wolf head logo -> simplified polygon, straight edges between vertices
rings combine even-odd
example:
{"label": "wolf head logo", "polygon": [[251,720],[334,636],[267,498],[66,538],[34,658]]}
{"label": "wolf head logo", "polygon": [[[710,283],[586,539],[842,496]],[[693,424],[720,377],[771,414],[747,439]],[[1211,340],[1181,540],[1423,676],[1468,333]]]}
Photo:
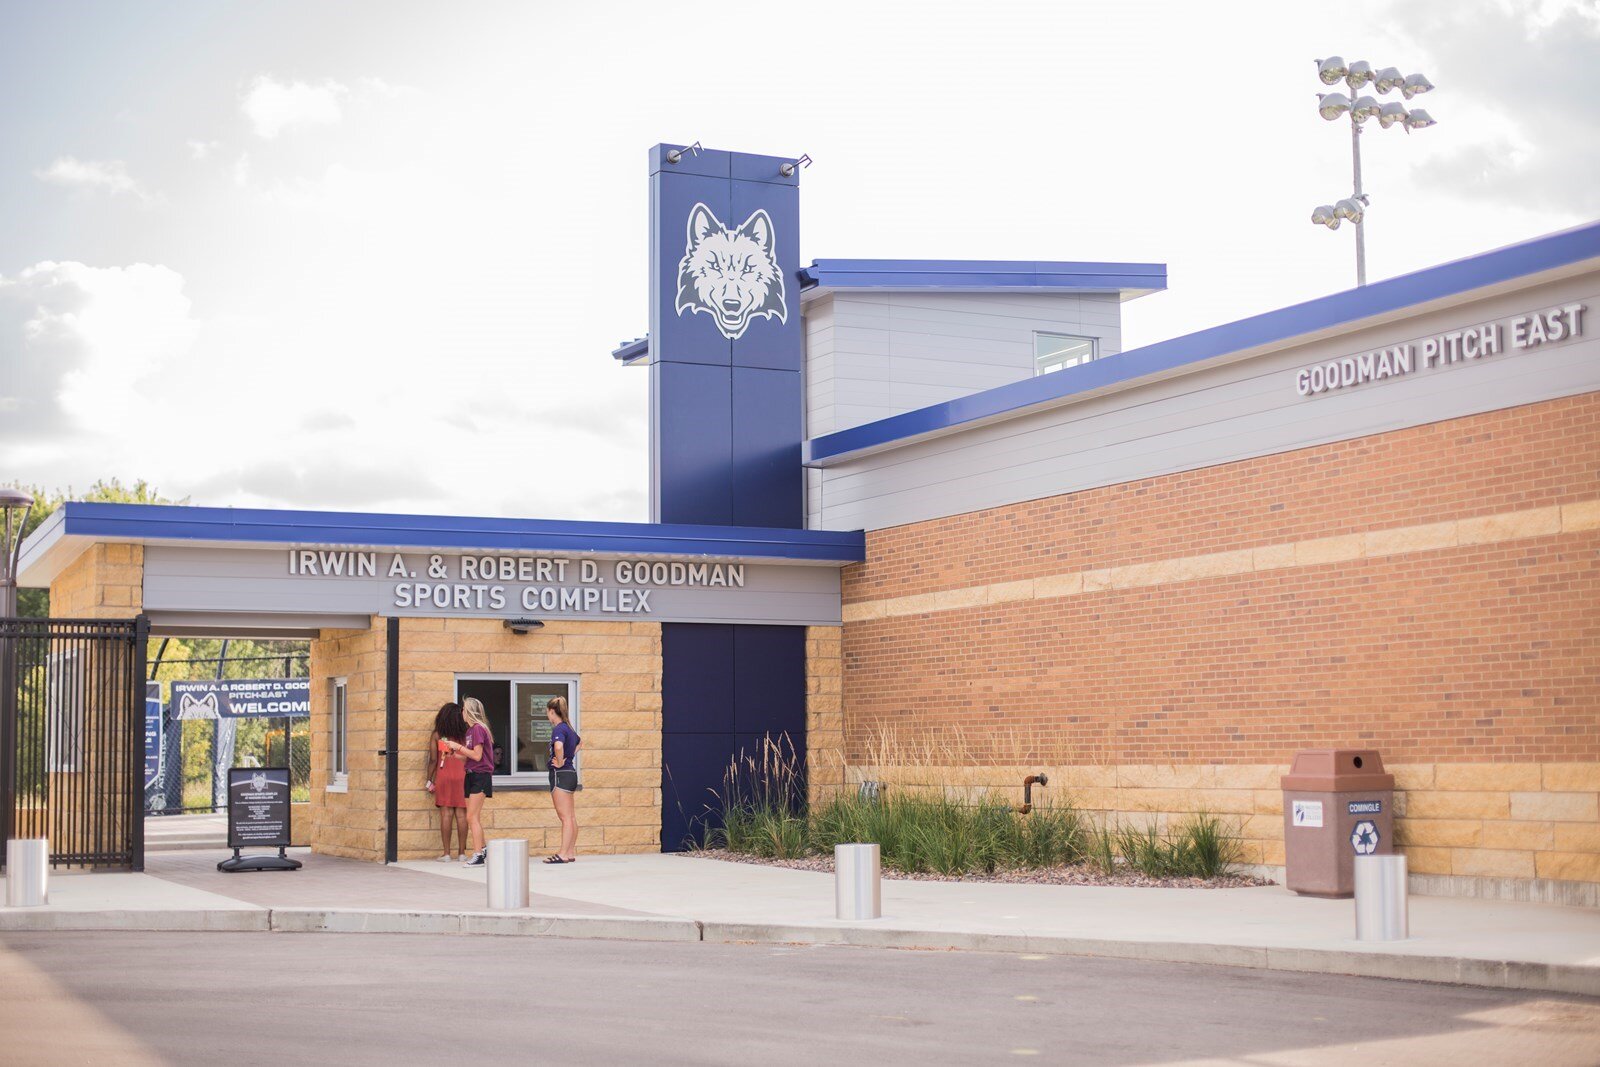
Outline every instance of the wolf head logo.
{"label": "wolf head logo", "polygon": [[688,215],[686,251],[680,263],[676,312],[708,313],[724,336],[731,340],[739,338],[755,318],[772,317],[786,323],[785,282],[776,260],[773,222],[764,210],[757,210],[738,227],[730,230],[704,203],[697,203]]}
{"label": "wolf head logo", "polygon": [[190,693],[183,693],[180,697],[178,718],[182,720],[205,719],[215,719],[219,718],[217,697],[215,692],[205,694],[203,699],[195,699]]}

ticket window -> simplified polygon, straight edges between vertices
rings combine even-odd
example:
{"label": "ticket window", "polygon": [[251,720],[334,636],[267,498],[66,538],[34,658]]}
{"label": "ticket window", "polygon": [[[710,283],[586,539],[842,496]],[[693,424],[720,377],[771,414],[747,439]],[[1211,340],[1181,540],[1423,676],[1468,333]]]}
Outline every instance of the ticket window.
{"label": "ticket window", "polygon": [[558,696],[566,698],[574,729],[581,731],[577,679],[569,677],[460,675],[457,679],[457,700],[475,696],[483,705],[495,739],[496,753],[495,776],[511,784],[524,780],[534,784],[547,784],[548,750],[552,727],[545,714],[550,700]]}

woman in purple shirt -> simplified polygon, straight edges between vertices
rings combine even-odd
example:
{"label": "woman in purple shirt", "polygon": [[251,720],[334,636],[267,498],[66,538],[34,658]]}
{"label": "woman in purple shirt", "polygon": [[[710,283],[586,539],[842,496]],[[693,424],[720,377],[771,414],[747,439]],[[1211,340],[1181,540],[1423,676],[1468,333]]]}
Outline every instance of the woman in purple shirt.
{"label": "woman in purple shirt", "polygon": [[578,788],[578,774],[574,762],[582,741],[571,725],[567,699],[558,696],[551,699],[547,707],[547,718],[553,727],[549,747],[549,778],[553,804],[562,826],[561,850],[545,859],[546,864],[575,863],[575,843],[578,829],[575,814],[575,794]]}
{"label": "woman in purple shirt", "polygon": [[449,749],[465,759],[464,787],[467,823],[475,852],[464,866],[484,866],[486,862],[486,840],[481,820],[484,801],[493,795],[493,775],[495,767],[494,739],[481,702],[472,696],[461,701],[462,714],[468,728],[463,743],[448,741]]}

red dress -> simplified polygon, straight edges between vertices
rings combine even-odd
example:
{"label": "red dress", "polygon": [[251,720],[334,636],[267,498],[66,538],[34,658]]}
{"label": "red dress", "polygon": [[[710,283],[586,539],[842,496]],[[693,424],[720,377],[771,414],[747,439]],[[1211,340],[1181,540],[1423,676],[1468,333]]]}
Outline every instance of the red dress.
{"label": "red dress", "polygon": [[464,789],[464,761],[458,757],[439,754],[435,757],[440,761],[435,770],[434,783],[434,795],[436,807],[466,808]]}

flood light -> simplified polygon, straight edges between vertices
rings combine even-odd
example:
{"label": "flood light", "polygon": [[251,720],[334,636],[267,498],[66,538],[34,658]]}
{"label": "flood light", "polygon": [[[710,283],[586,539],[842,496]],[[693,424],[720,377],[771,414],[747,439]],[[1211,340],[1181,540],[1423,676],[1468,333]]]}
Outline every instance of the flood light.
{"label": "flood light", "polygon": [[1339,200],[1334,209],[1335,218],[1348,220],[1354,224],[1361,224],[1364,214],[1364,207],[1360,200],[1353,198],[1347,198]]}
{"label": "flood light", "polygon": [[1319,69],[1318,73],[1321,81],[1326,85],[1334,85],[1347,75],[1348,69],[1341,57],[1335,56],[1317,61]]}
{"label": "flood light", "polygon": [[1360,88],[1373,79],[1374,75],[1371,65],[1365,61],[1357,61],[1349,65],[1345,80],[1348,86],[1353,90]]}
{"label": "flood light", "polygon": [[1318,112],[1325,120],[1332,121],[1349,111],[1351,106],[1349,99],[1343,93],[1330,93],[1328,94],[1319,94]]}
{"label": "flood light", "polygon": [[1374,86],[1381,95],[1403,86],[1405,78],[1398,68],[1391,66],[1377,71],[1374,78]]}
{"label": "flood light", "polygon": [[1406,123],[1409,130],[1423,129],[1436,125],[1436,120],[1433,120],[1426,110],[1419,108],[1411,110],[1407,116]]}
{"label": "flood light", "polygon": [[1378,117],[1379,125],[1386,130],[1398,122],[1404,122],[1408,112],[1403,105],[1397,102],[1384,103]]}
{"label": "flood light", "polygon": [[1408,100],[1418,95],[1431,91],[1434,87],[1423,74],[1417,73],[1406,76],[1401,90],[1404,97]]}

